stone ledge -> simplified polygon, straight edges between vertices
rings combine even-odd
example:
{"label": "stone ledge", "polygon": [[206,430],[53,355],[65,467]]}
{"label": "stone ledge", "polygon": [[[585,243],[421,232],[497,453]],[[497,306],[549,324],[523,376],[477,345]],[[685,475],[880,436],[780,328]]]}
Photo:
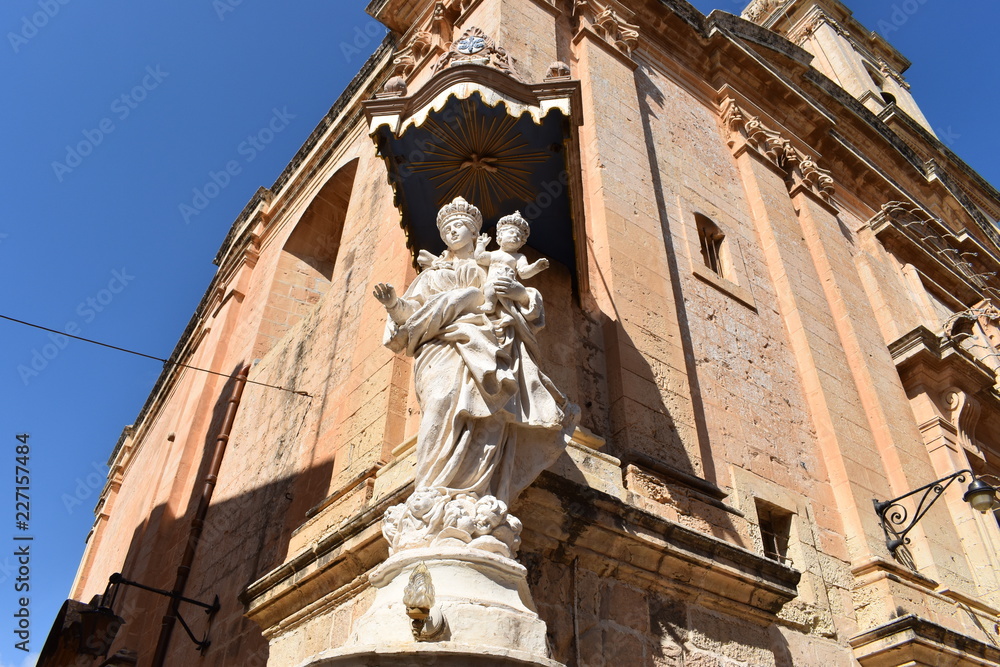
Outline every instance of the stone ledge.
{"label": "stone ledge", "polygon": [[543,660],[519,651],[497,651],[478,646],[465,646],[446,641],[434,644],[414,645],[415,644],[359,647],[346,651],[341,650],[324,652],[308,660],[298,667],[355,667],[359,665],[376,667],[466,667],[473,665],[480,667],[526,667],[530,665],[541,667],[564,667],[561,663],[551,660]]}
{"label": "stone ledge", "polygon": [[695,531],[679,524],[634,507],[611,495],[583,487],[546,471],[523,495],[514,508],[515,512],[533,519],[525,524],[525,551],[535,547],[553,552],[552,557],[558,560],[579,558],[581,565],[600,573],[612,565],[620,576],[628,574],[646,584],[668,589],[681,599],[696,600],[700,604],[721,609],[738,608],[746,614],[766,617],[766,622],[773,622],[775,614],[798,594],[796,587],[802,574],[798,571],[715,537]]}
{"label": "stone ledge", "polygon": [[849,641],[862,667],[899,667],[905,665],[947,665],[957,667],[977,667],[994,666],[1000,664],[1000,647],[985,643],[913,615],[907,615],[854,637]]}

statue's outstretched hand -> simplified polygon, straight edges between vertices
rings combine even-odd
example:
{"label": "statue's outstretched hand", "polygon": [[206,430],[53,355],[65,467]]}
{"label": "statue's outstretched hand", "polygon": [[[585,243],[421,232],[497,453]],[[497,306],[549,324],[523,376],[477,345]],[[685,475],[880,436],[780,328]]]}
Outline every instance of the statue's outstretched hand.
{"label": "statue's outstretched hand", "polygon": [[393,307],[396,303],[398,299],[394,287],[390,284],[384,283],[380,283],[375,286],[373,293],[375,297],[387,310]]}

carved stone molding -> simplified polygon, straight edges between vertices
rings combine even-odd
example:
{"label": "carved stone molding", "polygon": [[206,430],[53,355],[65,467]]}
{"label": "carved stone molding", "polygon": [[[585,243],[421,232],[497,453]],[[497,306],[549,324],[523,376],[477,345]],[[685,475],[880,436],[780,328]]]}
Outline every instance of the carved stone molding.
{"label": "carved stone molding", "polygon": [[592,0],[574,0],[573,14],[581,23],[581,29],[588,27],[609,44],[613,46],[625,55],[631,57],[632,52],[637,48],[639,41],[639,26],[628,22],[629,16],[625,16],[623,10],[609,3]]}
{"label": "carved stone molding", "polygon": [[812,157],[796,149],[790,141],[778,132],[766,126],[760,119],[745,112],[733,98],[727,98],[722,104],[722,120],[730,135],[727,142],[736,156],[748,149],[752,149],[787,174],[790,191],[800,186],[809,189],[826,203],[830,203],[835,190],[834,180],[828,171],[821,169]]}
{"label": "carved stone molding", "polygon": [[753,0],[744,10],[741,15],[746,20],[756,23],[761,23],[764,19],[768,18],[770,14],[782,4],[782,0]]}
{"label": "carved stone molding", "polygon": [[810,19],[794,30],[789,33],[788,39],[799,46],[824,25],[828,25],[838,34],[848,39],[851,39],[851,33],[841,24],[821,10],[817,10]]}
{"label": "carved stone molding", "polygon": [[477,27],[470,27],[459,38],[452,42],[449,49],[441,58],[435,66],[434,71],[438,72],[453,66],[467,64],[475,64],[492,67],[499,70],[518,81],[523,81],[515,68],[516,61],[501,47],[481,29]]}
{"label": "carved stone molding", "polygon": [[411,75],[420,61],[432,48],[434,36],[430,31],[422,30],[416,32],[409,40],[404,48],[399,51],[393,62],[393,68],[391,78],[399,77],[405,80]]}
{"label": "carved stone molding", "polygon": [[[968,234],[954,235],[942,221],[911,202],[892,201],[883,205],[881,211],[870,219],[867,224],[884,243],[892,241],[894,250],[903,261],[917,265],[923,272],[933,271],[933,260],[950,270],[950,277],[934,271],[935,280],[967,304],[984,299],[1000,300],[996,277],[1000,264],[990,251]],[[898,242],[905,239],[910,248]]]}
{"label": "carved stone molding", "polygon": [[996,376],[996,387],[1000,392],[1000,310],[988,299],[973,307],[954,315],[944,324],[944,336],[953,341],[978,361],[991,368]]}
{"label": "carved stone molding", "polygon": [[885,60],[880,58],[878,62],[880,73],[885,77],[893,80],[904,89],[909,90],[910,86],[899,72],[890,66]]}
{"label": "carved stone molding", "polygon": [[952,387],[945,391],[942,396],[944,404],[949,412],[948,417],[956,429],[959,442],[966,451],[980,459],[984,459],[984,455],[976,443],[975,431],[981,412],[981,405],[979,401],[957,387]]}

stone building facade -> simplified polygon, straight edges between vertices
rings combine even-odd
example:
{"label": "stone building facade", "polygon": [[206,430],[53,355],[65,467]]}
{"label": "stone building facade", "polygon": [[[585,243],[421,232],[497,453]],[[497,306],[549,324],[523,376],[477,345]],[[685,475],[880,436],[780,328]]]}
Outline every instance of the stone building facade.
{"label": "stone building facade", "polygon": [[[391,33],[275,182],[247,203],[215,259],[219,270],[171,359],[215,374],[167,367],[134,424],[122,433],[70,601],[51,633],[42,664],[237,665],[404,664],[409,650],[427,664],[552,664],[511,650],[448,663],[446,641],[420,642],[368,662],[338,659],[376,594],[367,575],[388,557],[381,516],[412,492],[419,410],[413,388],[413,359],[383,347],[384,311],[371,292],[380,281],[407,287],[422,269],[420,250],[440,251],[433,214],[459,194],[483,210],[485,231],[516,208],[533,224],[528,259],[549,258],[550,268],[528,281],[544,295],[547,321],[538,338],[546,373],[580,408],[580,424],[562,455],[511,504],[523,524],[520,554],[534,606],[547,629],[548,660],[570,666],[1000,665],[1000,528],[994,515],[973,510],[961,493],[974,476],[995,485],[1000,459],[1000,195],[935,137],[902,75],[909,62],[837,0],[754,0],[740,18],[718,11],[706,17],[681,0],[375,0],[368,9]],[[894,498],[965,469],[892,552],[872,501]],[[162,631],[170,599],[150,587],[219,606],[213,614],[184,600],[177,607],[195,638],[212,641],[202,656],[180,626]],[[225,419],[237,372],[246,364],[252,384],[246,384],[233,421]],[[84,620],[102,610],[116,633],[106,648]],[[912,517],[921,495],[900,502]],[[114,572],[130,582],[107,586]]]}

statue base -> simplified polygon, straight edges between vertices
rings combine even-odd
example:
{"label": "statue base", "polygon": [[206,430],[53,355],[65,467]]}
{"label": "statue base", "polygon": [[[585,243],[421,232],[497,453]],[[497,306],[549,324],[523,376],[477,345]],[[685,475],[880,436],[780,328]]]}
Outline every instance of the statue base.
{"label": "statue base", "polygon": [[[527,570],[514,560],[488,552],[466,548],[417,548],[397,552],[370,574],[369,578],[377,593],[372,606],[355,624],[352,635],[344,647],[315,655],[303,667],[327,667],[411,665],[442,667],[474,664],[495,667],[537,665],[547,667],[563,667],[548,657],[545,624],[535,611],[527,583]],[[434,590],[434,604],[430,614],[441,623],[440,630],[431,636],[416,638],[403,600],[405,588],[413,571],[420,563],[427,567]]]}

